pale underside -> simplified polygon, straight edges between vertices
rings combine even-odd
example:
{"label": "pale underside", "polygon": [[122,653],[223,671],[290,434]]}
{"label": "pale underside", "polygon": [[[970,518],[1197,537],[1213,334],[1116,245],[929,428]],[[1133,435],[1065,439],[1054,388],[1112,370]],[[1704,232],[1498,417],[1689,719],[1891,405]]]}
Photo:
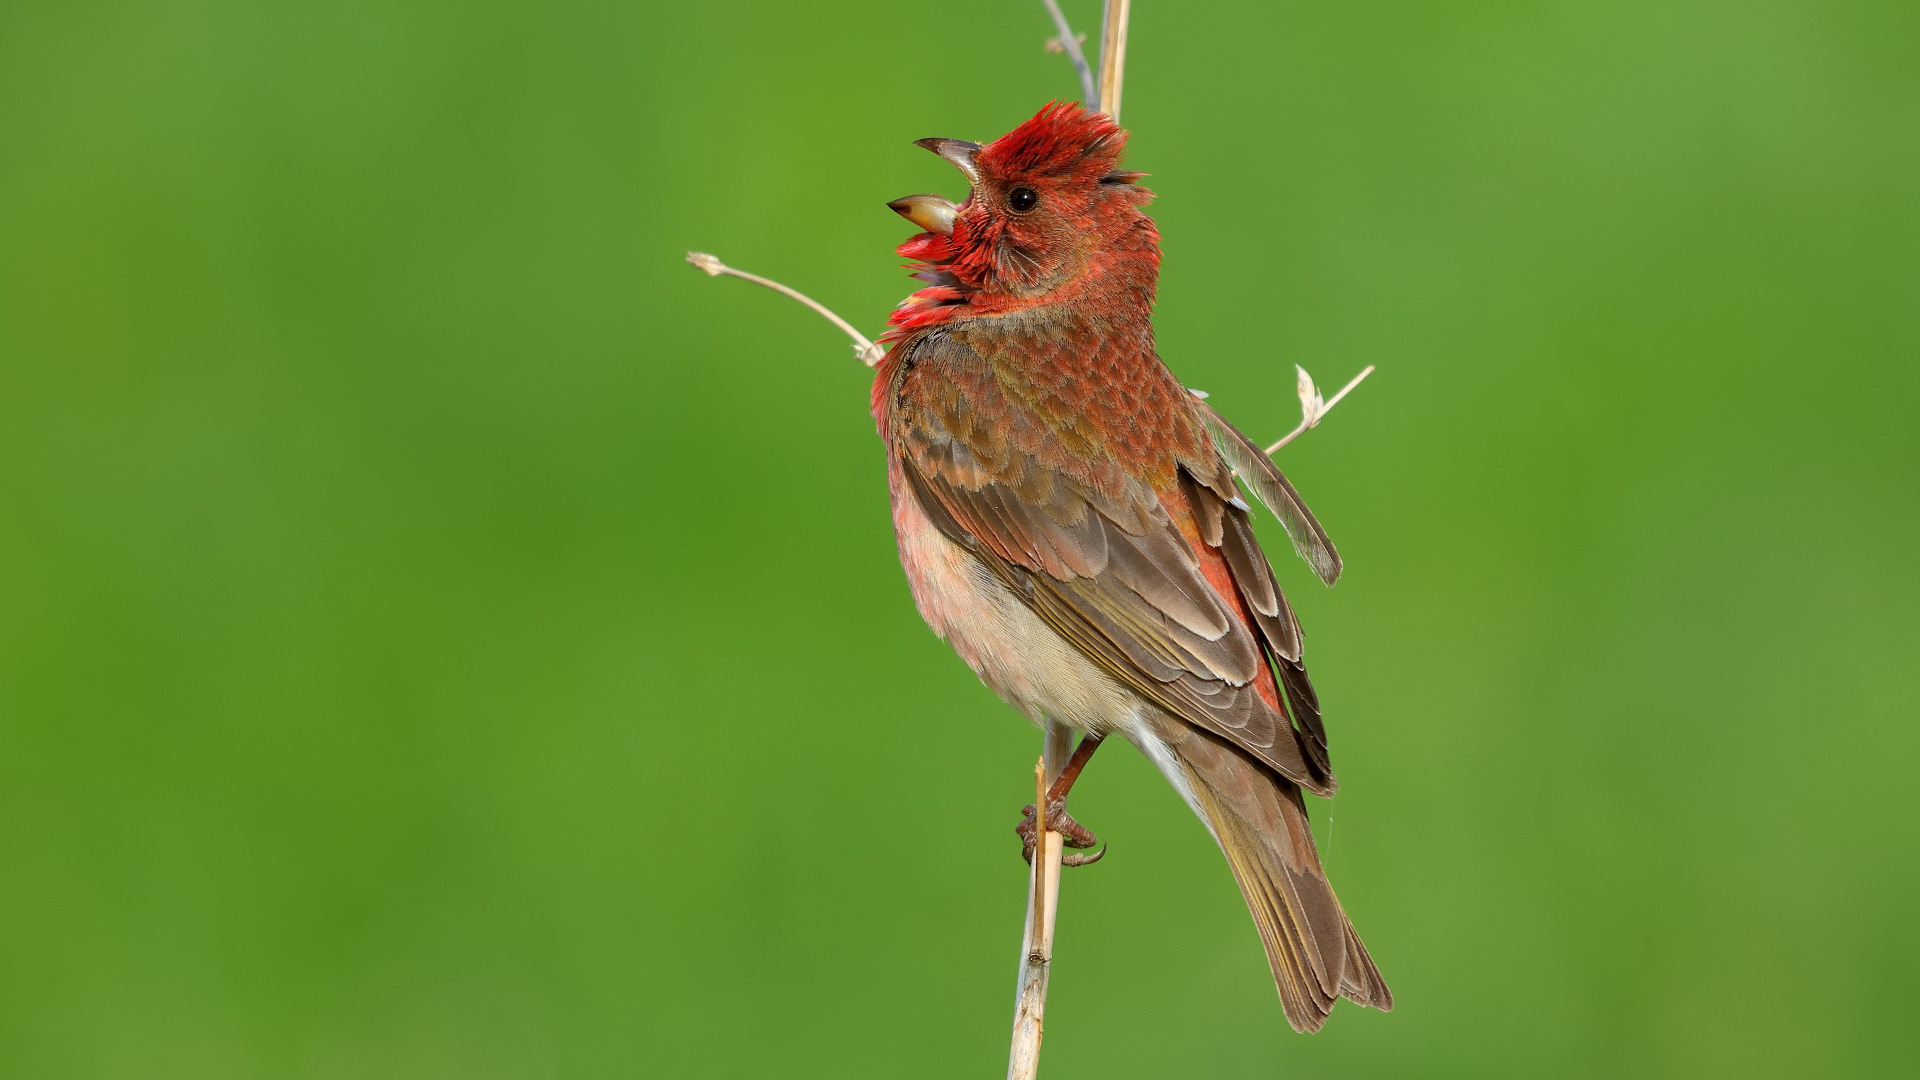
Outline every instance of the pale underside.
{"label": "pale underside", "polygon": [[1023,601],[971,553],[946,538],[930,521],[897,473],[893,479],[893,510],[900,555],[918,609],[934,632],[948,642],[984,683],[1037,724],[1055,724],[1102,735],[1119,734],[1138,745],[1153,737],[1142,723],[1143,711],[1154,707],[1107,674],[1039,618]]}

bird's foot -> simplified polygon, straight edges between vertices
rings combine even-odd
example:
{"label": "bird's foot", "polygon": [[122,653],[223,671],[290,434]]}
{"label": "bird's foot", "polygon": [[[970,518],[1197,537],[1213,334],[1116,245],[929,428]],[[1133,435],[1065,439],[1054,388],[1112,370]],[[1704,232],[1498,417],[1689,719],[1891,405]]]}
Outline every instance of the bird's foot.
{"label": "bird's foot", "polygon": [[[1080,854],[1064,854],[1062,860],[1062,866],[1081,866],[1100,861],[1107,849],[1092,832],[1077,822],[1066,810],[1065,798],[1049,800],[1046,818],[1047,830],[1061,833],[1065,845],[1070,848],[1085,849],[1099,846],[1100,850],[1090,855]],[[1023,808],[1024,818],[1015,830],[1023,842],[1023,859],[1031,865],[1037,845],[1035,805],[1029,804]]]}

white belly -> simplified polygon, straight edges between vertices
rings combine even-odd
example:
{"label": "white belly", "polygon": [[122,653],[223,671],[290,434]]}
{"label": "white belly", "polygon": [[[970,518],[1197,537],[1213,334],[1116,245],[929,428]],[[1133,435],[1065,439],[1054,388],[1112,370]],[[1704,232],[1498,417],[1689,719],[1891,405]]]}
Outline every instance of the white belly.
{"label": "white belly", "polygon": [[893,478],[893,513],[900,555],[917,607],[931,628],[954,648],[988,687],[1037,723],[1052,722],[1102,734],[1119,733],[1136,738],[1139,710],[1149,706],[1053,631],[977,559],[939,532],[898,477]]}
{"label": "white belly", "polygon": [[917,607],[926,621],[999,696],[1041,726],[1053,725],[1127,738],[1149,758],[1208,827],[1212,828],[1173,752],[1146,722],[1155,706],[1123,686],[1057,634],[972,555],[937,531],[897,474],[891,477],[894,522],[900,555]]}

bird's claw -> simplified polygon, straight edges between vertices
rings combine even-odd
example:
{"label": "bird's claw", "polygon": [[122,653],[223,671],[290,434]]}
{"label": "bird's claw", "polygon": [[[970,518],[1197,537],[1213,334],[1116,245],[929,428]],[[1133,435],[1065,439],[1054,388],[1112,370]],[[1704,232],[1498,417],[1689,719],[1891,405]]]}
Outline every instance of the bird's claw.
{"label": "bird's claw", "polygon": [[1101,860],[1107,852],[1107,845],[1102,843],[1099,850],[1089,855],[1085,854],[1064,854],[1062,858],[1062,867],[1072,867],[1090,865]]}
{"label": "bird's claw", "polygon": [[[1049,801],[1046,823],[1048,830],[1060,833],[1067,847],[1079,849],[1101,848],[1092,855],[1070,854],[1062,856],[1062,866],[1080,866],[1099,861],[1105,854],[1106,848],[1096,835],[1073,819],[1067,812],[1063,798]],[[1037,845],[1035,806],[1030,804],[1022,808],[1025,817],[1015,830],[1023,842],[1022,856],[1031,865]]]}

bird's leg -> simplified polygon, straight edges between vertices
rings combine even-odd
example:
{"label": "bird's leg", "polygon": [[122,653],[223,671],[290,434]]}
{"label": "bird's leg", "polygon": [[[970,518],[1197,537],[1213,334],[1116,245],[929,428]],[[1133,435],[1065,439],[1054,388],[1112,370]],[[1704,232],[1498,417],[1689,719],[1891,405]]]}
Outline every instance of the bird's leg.
{"label": "bird's leg", "polygon": [[[1069,760],[1047,792],[1046,828],[1060,833],[1066,846],[1081,849],[1092,848],[1101,843],[1095,835],[1072,818],[1066,809],[1066,796],[1104,737],[1091,732],[1083,737]],[[1031,864],[1037,846],[1036,807],[1032,804],[1023,807],[1024,819],[1015,829],[1023,842],[1023,858]],[[1104,856],[1106,849],[1103,845],[1099,851],[1091,855],[1070,854],[1063,857],[1062,866],[1076,866],[1091,864]]]}

